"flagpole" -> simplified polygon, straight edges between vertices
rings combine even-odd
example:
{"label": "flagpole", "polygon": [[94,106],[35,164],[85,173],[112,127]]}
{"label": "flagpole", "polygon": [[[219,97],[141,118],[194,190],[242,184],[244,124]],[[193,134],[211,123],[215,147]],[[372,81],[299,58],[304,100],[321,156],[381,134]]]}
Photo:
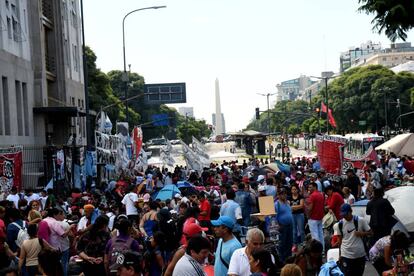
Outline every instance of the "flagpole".
{"label": "flagpole", "polygon": [[326,111],[327,118],[326,123],[327,131],[327,135],[329,135],[329,111],[328,94],[328,77],[326,77],[324,78],[325,82],[325,90],[326,94],[325,92],[326,102],[326,110],[327,112]]}

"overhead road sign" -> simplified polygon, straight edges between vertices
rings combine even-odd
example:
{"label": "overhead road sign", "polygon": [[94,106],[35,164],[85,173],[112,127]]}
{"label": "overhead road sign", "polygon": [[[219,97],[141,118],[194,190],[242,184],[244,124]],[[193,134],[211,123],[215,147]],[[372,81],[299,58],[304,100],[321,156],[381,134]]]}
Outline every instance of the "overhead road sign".
{"label": "overhead road sign", "polygon": [[144,102],[147,104],[154,105],[167,104],[186,103],[186,83],[164,83],[160,84],[144,84]]}

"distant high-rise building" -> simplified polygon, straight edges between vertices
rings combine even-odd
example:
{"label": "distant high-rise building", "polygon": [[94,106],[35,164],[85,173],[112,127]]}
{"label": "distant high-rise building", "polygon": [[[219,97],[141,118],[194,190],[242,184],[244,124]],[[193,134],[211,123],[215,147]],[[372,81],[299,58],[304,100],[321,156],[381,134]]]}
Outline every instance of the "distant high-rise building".
{"label": "distant high-rise building", "polygon": [[[214,127],[215,125],[215,135],[221,135],[225,133],[224,124],[224,117],[221,111],[220,93],[219,86],[219,81],[217,78],[215,81],[215,116],[213,122]],[[221,119],[218,118],[220,115]]]}
{"label": "distant high-rise building", "polygon": [[381,65],[390,68],[408,62],[406,61],[414,60],[414,48],[409,41],[402,43],[392,43],[390,47],[383,49],[379,52],[377,52],[359,59],[356,63],[351,66],[352,67],[364,66],[369,65]]}
{"label": "distant high-rise building", "polygon": [[179,107],[179,108],[178,112],[183,116],[191,117],[194,118],[194,111],[193,107]]}
{"label": "distant high-rise building", "polygon": [[214,112],[212,115],[212,124],[214,127],[216,136],[217,135],[221,135],[225,133],[226,132],[225,129],[225,122],[224,115],[225,114],[221,113],[221,118],[222,132],[220,133],[217,132],[216,121],[216,115]]}
{"label": "distant high-rise building", "polygon": [[312,85],[316,81],[312,81],[310,77],[306,76],[301,76],[298,78],[285,81],[284,81],[277,85],[276,86],[278,90],[277,93],[277,102],[285,100],[294,100],[302,98],[305,94],[308,87]]}
{"label": "distant high-rise building", "polygon": [[371,41],[367,41],[367,43],[363,43],[358,47],[350,47],[348,51],[344,52],[341,53],[340,58],[340,70],[341,74],[343,72],[354,65],[362,59],[374,53],[376,53],[380,52],[382,48],[380,43],[374,43]]}

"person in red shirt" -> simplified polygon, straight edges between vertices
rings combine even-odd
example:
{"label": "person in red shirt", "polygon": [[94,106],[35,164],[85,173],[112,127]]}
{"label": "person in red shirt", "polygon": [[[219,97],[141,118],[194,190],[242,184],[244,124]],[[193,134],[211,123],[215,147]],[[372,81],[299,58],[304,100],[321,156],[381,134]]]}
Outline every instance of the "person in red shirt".
{"label": "person in red shirt", "polygon": [[323,194],[318,191],[316,182],[311,182],[308,187],[309,191],[309,196],[307,200],[307,204],[308,222],[309,227],[312,238],[321,242],[324,248],[324,240],[322,224],[322,219],[324,216],[324,203],[325,199]]}
{"label": "person in red shirt", "polygon": [[202,191],[199,195],[199,206],[200,212],[198,218],[198,220],[201,226],[204,227],[211,229],[210,228],[210,220],[211,206],[209,202],[206,198],[206,194],[203,192]]}
{"label": "person in red shirt", "polygon": [[413,160],[410,158],[405,156],[402,158],[403,164],[403,166],[406,170],[408,174],[413,174],[414,172],[414,160]]}
{"label": "person in red shirt", "polygon": [[343,198],[338,192],[334,191],[334,186],[330,185],[325,188],[325,193],[327,194],[326,205],[330,212],[333,212],[337,220],[339,221],[342,217],[340,213],[340,209],[343,204],[344,204],[344,200]]}

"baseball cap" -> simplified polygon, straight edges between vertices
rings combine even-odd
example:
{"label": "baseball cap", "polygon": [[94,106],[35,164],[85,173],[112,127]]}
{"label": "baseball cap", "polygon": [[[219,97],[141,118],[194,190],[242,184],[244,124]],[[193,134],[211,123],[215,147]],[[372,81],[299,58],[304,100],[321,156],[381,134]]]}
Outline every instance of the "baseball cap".
{"label": "baseball cap", "polygon": [[257,178],[257,182],[261,182],[265,180],[265,179],[264,175],[259,175]]}
{"label": "baseball cap", "polygon": [[204,232],[208,231],[208,228],[201,227],[201,226],[195,223],[187,223],[183,228],[183,233],[189,237],[190,238],[204,231]]}
{"label": "baseball cap", "polygon": [[346,203],[342,205],[340,211],[341,215],[343,216],[347,214],[352,211],[351,205]]}
{"label": "baseball cap", "polygon": [[211,220],[211,224],[214,226],[222,226],[222,225],[227,227],[231,229],[233,229],[235,223],[233,219],[228,216],[221,216],[216,220]]}
{"label": "baseball cap", "polygon": [[119,253],[114,264],[110,266],[110,270],[112,271],[116,271],[117,270],[121,267],[131,266],[134,267],[135,272],[139,273],[140,272],[140,268],[141,262],[142,259],[140,253],[128,251],[124,253]]}
{"label": "baseball cap", "polygon": [[180,193],[176,193],[174,196],[174,198],[181,199],[182,197]]}

